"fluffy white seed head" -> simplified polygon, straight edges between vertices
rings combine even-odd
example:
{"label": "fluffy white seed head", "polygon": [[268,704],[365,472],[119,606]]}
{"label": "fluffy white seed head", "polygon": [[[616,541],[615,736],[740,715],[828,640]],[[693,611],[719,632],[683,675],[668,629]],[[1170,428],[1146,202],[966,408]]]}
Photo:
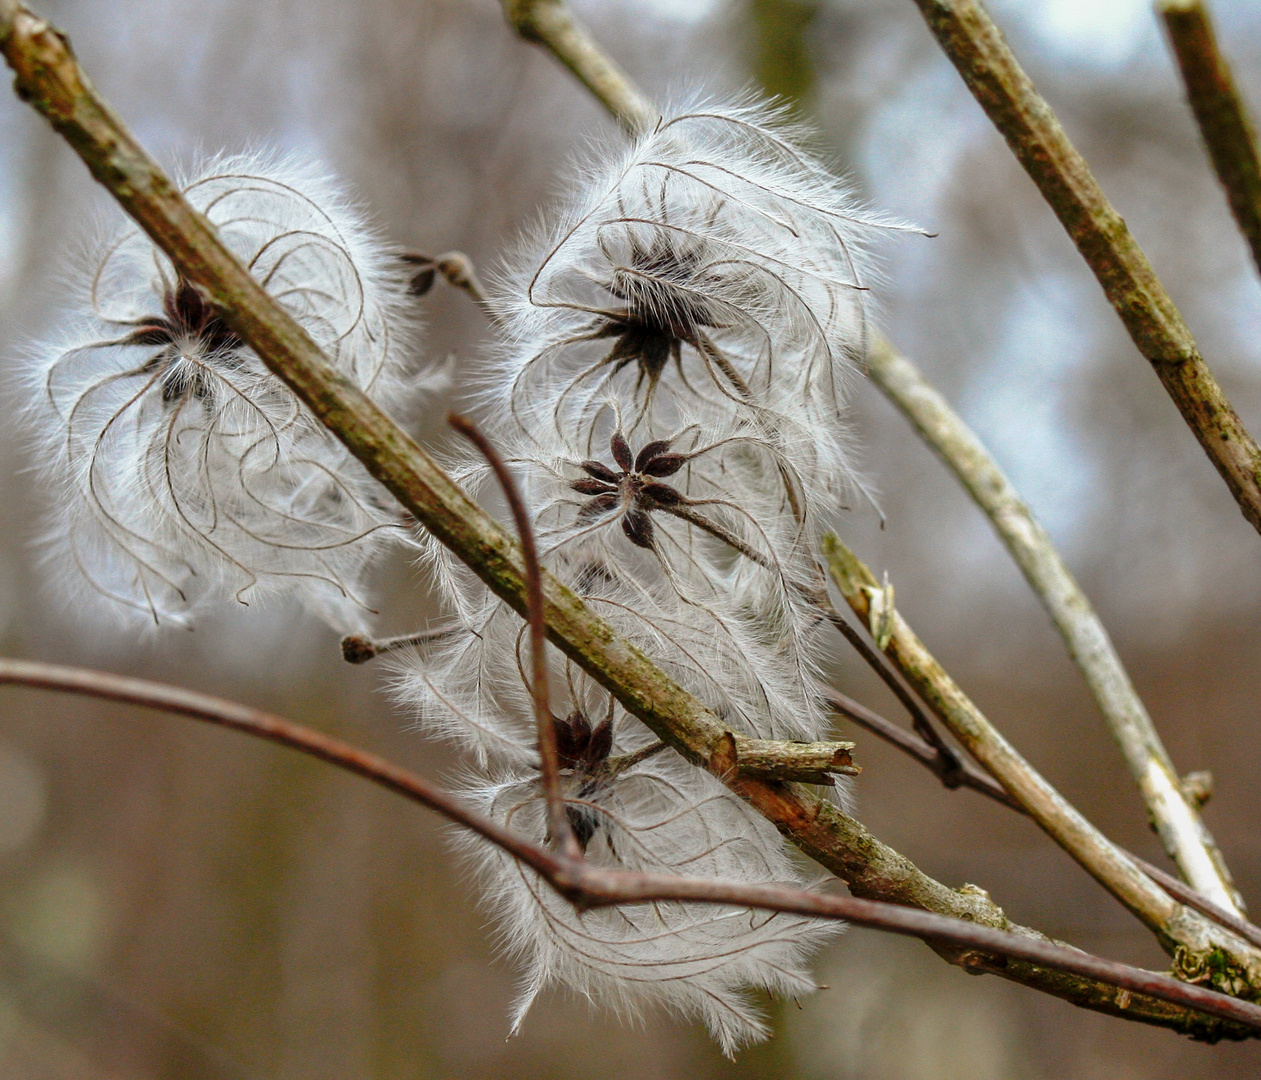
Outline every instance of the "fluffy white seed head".
{"label": "fluffy white seed head", "polygon": [[799,448],[798,469],[805,481],[836,493],[850,475],[842,416],[847,386],[867,351],[868,335],[867,291],[874,277],[870,246],[879,229],[899,226],[859,207],[850,190],[809,152],[807,135],[765,103],[742,99],[696,105],[677,111],[623,152],[605,151],[583,166],[580,192],[563,218],[527,242],[500,287],[497,301],[507,338],[485,388],[532,434],[547,426],[562,431],[583,427],[610,393],[627,393],[666,423],[673,403],[703,401],[744,415]]}
{"label": "fluffy white seed head", "polygon": [[[78,567],[71,594],[109,597],[116,612],[150,622],[185,622],[209,603],[234,597],[243,602],[278,592],[297,595],[339,625],[356,624],[359,580],[367,560],[396,529],[395,515],[361,467],[224,323],[195,286],[186,281],[143,233],[129,226],[100,243],[55,336],[28,351],[25,374],[28,415],[57,508],[43,545],[63,578],[66,563]],[[339,370],[389,408],[416,384],[406,376],[412,331],[406,311],[405,283],[372,230],[321,166],[288,155],[252,154],[212,158],[180,184],[189,201],[209,219],[226,245],[307,331]]]}
{"label": "fluffy white seed head", "polygon": [[[796,998],[816,989],[807,969],[810,958],[842,929],[838,924],[803,917],[681,902],[659,902],[577,912],[534,874],[498,849],[469,838],[466,843],[506,950],[523,966],[511,1024],[517,1031],[538,994],[550,987],[566,988],[633,1023],[654,1007],[702,1021],[727,1055],[770,1034],[763,1014],[750,996],[753,989]],[[567,807],[591,822],[586,857],[597,864],[633,870],[727,879],[752,884],[809,885],[792,865],[772,827],[710,777],[662,755],[636,766],[608,784],[569,776]],[[541,797],[535,779],[520,774],[468,785],[465,794],[488,815],[541,842],[546,831]]]}
{"label": "fluffy white seed head", "polygon": [[[662,1007],[705,1023],[726,1054],[768,1034],[764,1020],[748,993],[754,988],[793,997],[813,990],[806,965],[815,951],[839,931],[839,926],[812,919],[677,902],[622,907],[579,913],[532,873],[497,848],[462,834],[460,842],[482,882],[484,901],[495,915],[502,942],[523,969],[511,1024],[515,1032],[538,993],[550,986],[567,988],[629,1020],[639,1019],[647,1008]],[[809,884],[791,862],[775,829],[721,784],[653,741],[651,734],[582,673],[562,664],[553,667],[553,723],[560,754],[562,792],[567,818],[589,861],[632,871],[721,878],[747,883]],[[474,713],[476,694],[463,693],[459,707],[432,676],[427,682],[429,719],[446,709],[445,731],[482,751],[479,762],[465,772],[457,789],[480,811],[540,844],[547,841],[547,826],[523,678],[517,673],[518,694],[499,693],[496,712]],[[511,684],[487,668],[486,680],[504,690]]]}

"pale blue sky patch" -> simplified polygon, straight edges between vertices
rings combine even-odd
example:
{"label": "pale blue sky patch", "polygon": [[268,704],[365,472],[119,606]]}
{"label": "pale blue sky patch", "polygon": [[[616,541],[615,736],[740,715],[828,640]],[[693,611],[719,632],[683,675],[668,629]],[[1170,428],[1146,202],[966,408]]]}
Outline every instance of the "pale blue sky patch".
{"label": "pale blue sky patch", "polygon": [[1164,60],[1164,48],[1149,0],[1002,0],[994,5],[994,17],[1001,24],[1020,21],[1047,51],[1056,54],[1060,59],[1100,68],[1116,68],[1155,48]]}
{"label": "pale blue sky patch", "polygon": [[1084,539],[1100,486],[1100,466],[1076,430],[1071,413],[1080,379],[1084,378],[1093,353],[1088,325],[1083,328],[1084,291],[1088,284],[1060,274],[1049,273],[1014,293],[1002,314],[1003,328],[988,363],[977,371],[961,395],[961,411],[1063,551],[1071,555]]}

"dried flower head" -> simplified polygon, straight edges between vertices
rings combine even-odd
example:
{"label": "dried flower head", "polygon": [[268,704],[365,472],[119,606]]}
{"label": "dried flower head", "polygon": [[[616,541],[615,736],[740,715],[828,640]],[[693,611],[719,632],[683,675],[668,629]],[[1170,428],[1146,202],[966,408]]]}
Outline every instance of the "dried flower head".
{"label": "dried flower head", "polygon": [[877,230],[894,224],[860,208],[851,193],[808,149],[808,135],[765,103],[745,99],[700,105],[663,120],[624,153],[607,154],[586,167],[578,206],[524,250],[496,300],[507,339],[488,386],[532,434],[544,423],[564,431],[588,421],[610,393],[635,397],[638,411],[627,416],[628,433],[660,400],[702,399],[759,420],[772,436],[791,426],[808,433],[815,448],[812,470],[832,489],[847,470],[840,420],[846,384],[867,352],[866,293],[873,274],[868,247]]}
{"label": "dried flower head", "polygon": [[[658,903],[581,913],[503,851],[460,834],[459,841],[482,880],[485,904],[495,913],[503,944],[525,969],[511,1022],[515,1032],[536,996],[548,986],[566,987],[627,1018],[636,1019],[649,1007],[658,1006],[704,1021],[727,1054],[768,1032],[747,991],[754,989],[795,996],[814,989],[806,967],[811,955],[839,929],[818,920],[685,903]],[[556,737],[566,815],[587,860],[610,867],[761,883],[807,884],[786,853],[775,829],[722,785],[670,752],[583,672],[552,655],[552,723]],[[454,735],[477,752],[457,789],[487,815],[542,844],[549,840],[525,675],[519,652],[510,672],[495,661],[505,653],[501,635],[510,624],[506,616],[467,636],[461,666],[412,657],[401,685],[405,699],[421,706],[421,723]],[[423,703],[413,692],[424,686]]]}
{"label": "dried flower head", "polygon": [[[523,967],[511,1022],[516,1032],[539,993],[552,986],[569,989],[633,1022],[649,1008],[662,1008],[704,1022],[726,1055],[770,1033],[749,992],[753,989],[795,998],[816,989],[807,967],[812,956],[841,929],[821,920],[682,902],[659,902],[579,912],[519,863],[483,842],[463,841],[483,883],[485,904],[495,913],[503,946]],[[584,843],[586,858],[595,864],[627,870],[721,878],[755,884],[810,884],[793,865],[773,827],[715,780],[670,754],[641,755],[635,763],[608,776],[577,761],[564,771],[566,811]],[[464,795],[488,815],[540,842],[547,828],[538,782],[526,772],[499,772],[491,779],[465,778]]]}
{"label": "dried flower head", "polygon": [[[82,294],[86,311],[67,314],[59,336],[30,351],[27,379],[30,417],[42,444],[46,474],[60,502],[49,538],[56,554],[68,547],[84,584],[153,622],[183,621],[208,602],[231,596],[245,602],[264,593],[294,592],[340,623],[348,621],[362,567],[394,525],[394,515],[360,466],[230,328],[195,284],[181,277],[144,234],[133,228],[118,232],[100,247]],[[275,299],[288,309],[345,375],[389,407],[408,387],[404,372],[408,337],[404,280],[369,228],[323,169],[295,158],[257,154],[212,159],[182,186],[187,199],[215,225],[220,237]]]}

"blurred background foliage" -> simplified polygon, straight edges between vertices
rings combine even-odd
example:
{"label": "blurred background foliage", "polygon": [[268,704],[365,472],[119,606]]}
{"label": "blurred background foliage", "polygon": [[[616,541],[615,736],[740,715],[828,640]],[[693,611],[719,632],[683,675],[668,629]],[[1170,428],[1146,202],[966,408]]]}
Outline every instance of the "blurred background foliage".
{"label": "blurred background foliage", "polygon": [[[799,1077],[812,1080],[1017,1080],[1258,1075],[1261,1046],[1200,1045],[1077,1010],[992,978],[971,979],[915,943],[852,930],[818,963],[825,990],[800,1003],[775,1003],[776,1038],[728,1064],[697,1030],[658,1018],[630,1030],[559,994],[537,1005],[520,1037],[505,1042],[513,978],[434,819],[354,779],[227,733],[108,705],[8,689],[0,691],[0,1076],[17,1080],[417,1080],[429,1077]],[[718,90],[758,82],[809,115],[865,200],[940,234],[887,245],[880,321],[977,428],[1052,532],[1104,616],[1181,770],[1212,769],[1217,791],[1206,812],[1247,897],[1261,907],[1257,720],[1261,678],[1261,546],[1124,333],[1064,235],[932,42],[909,0],[589,0],[579,9],[618,60],[658,98],[698,81]],[[202,0],[60,0],[40,7],[67,29],[97,84],[160,159],[175,165],[202,152],[275,143],[322,153],[351,182],[394,243],[430,251],[461,247],[492,274],[497,254],[557,190],[571,153],[612,127],[562,70],[509,33],[493,0]],[[856,392],[853,420],[886,523],[866,505],[848,514],[847,541],[897,584],[899,605],[963,685],[1052,780],[1112,836],[1152,859],[1162,858],[1119,759],[1051,628],[981,516],[873,387]],[[1250,429],[1261,432],[1261,292],[1204,158],[1146,0],[994,0],[994,15],[1152,259]],[[131,641],[62,606],[38,569],[38,507],[23,446],[0,424],[0,647],[9,654],[108,667],[237,697],[347,737],[432,776],[457,766],[388,705],[379,672],[342,666],[331,634],[280,608],[232,611],[192,632]],[[981,884],[1016,918],[1096,952],[1158,967],[1164,960],[1147,935],[1026,821],[969,794],[943,792],[929,775],[859,733],[859,812],[874,832],[946,882]],[[26,108],[0,102],[0,360],[4,365],[62,318],[60,279],[83,242],[116,213],[73,157]],[[460,361],[478,349],[485,329],[467,298],[441,288],[426,299],[428,353]],[[1261,8],[1244,0],[1217,0],[1214,13],[1243,88],[1261,108]],[[383,629],[413,628],[430,610],[426,585],[402,561],[380,571]],[[898,715],[875,681],[838,645],[836,680],[853,695]],[[443,402],[430,402],[416,428],[422,441],[443,443]]]}

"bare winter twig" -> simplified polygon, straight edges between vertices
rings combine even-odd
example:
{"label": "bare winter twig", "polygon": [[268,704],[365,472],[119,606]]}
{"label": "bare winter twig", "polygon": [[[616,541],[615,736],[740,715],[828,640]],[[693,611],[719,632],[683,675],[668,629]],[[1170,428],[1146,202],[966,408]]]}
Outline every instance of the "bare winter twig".
{"label": "bare winter twig", "polygon": [[1042,527],[982,443],[912,364],[881,340],[868,356],[871,377],[949,468],[984,511],[1046,609],[1087,682],[1137,784],[1166,850],[1194,888],[1224,908],[1239,909],[1241,904],[1223,860],[1193,806],[1185,797],[1173,764],[1100,619]]}
{"label": "bare winter twig", "polygon": [[518,532],[525,579],[531,665],[530,690],[540,757],[540,770],[547,808],[549,834],[567,857],[581,859],[582,852],[566,814],[560,783],[560,760],[549,701],[545,614],[540,565],[533,531],[527,510],[514,478],[502,458],[484,434],[466,417],[453,413],[448,416],[448,423],[475,446],[491,467],[507,501]]}
{"label": "bare winter twig", "polygon": [[1086,163],[1065,134],[1047,102],[1039,94],[978,0],[915,0],[929,27],[977,100],[1043,194],[1096,277],[1138,349],[1150,363],[1197,439],[1226,483],[1247,520],[1261,532],[1261,452],[1200,355],[1189,329],[1123,220],[1109,202]]}
{"label": "bare winter twig", "polygon": [[506,18],[522,38],[547,48],[629,132],[636,133],[648,130],[661,118],[651,103],[624,73],[596,44],[586,29],[574,16],[566,0],[502,0]]}
{"label": "bare winter twig", "polygon": [[1162,0],[1158,7],[1181,72],[1189,102],[1207,150],[1236,221],[1249,246],[1255,263],[1261,270],[1261,154],[1258,150],[1257,134],[1246,105],[1238,91],[1229,64],[1219,50],[1209,13],[1201,0]]}

